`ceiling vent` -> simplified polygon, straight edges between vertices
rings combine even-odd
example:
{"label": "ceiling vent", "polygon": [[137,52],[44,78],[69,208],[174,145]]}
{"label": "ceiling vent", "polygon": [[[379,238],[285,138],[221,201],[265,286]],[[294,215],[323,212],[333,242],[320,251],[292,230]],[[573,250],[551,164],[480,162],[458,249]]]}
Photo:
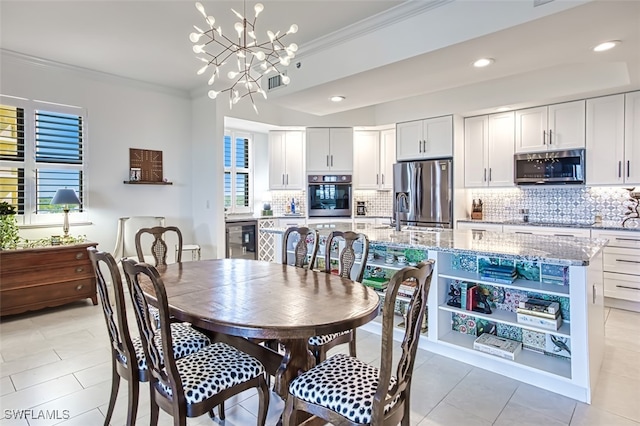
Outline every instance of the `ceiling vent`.
{"label": "ceiling vent", "polygon": [[549,3],[555,0],[534,0],[533,2],[533,6],[536,7]]}
{"label": "ceiling vent", "polygon": [[286,71],[281,74],[278,74],[274,76],[268,78],[268,81],[267,90],[270,91],[274,90],[285,85],[282,81],[282,75],[286,75]]}

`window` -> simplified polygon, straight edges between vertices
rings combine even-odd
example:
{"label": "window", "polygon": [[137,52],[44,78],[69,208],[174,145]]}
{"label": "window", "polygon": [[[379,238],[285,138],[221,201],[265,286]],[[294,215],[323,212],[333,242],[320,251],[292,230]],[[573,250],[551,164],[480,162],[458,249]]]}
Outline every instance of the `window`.
{"label": "window", "polygon": [[[61,213],[63,206],[51,205],[50,202],[58,188],[73,188],[84,205],[84,191],[83,178],[84,158],[83,154],[85,113],[83,109],[36,101],[7,97],[0,97],[0,201],[6,201],[15,206],[23,224],[47,223],[56,223],[58,218],[50,213]],[[69,206],[71,213],[79,213],[84,211],[82,204],[78,206]]]}
{"label": "window", "polygon": [[252,212],[253,199],[253,183],[251,149],[251,135],[247,133],[236,131],[225,131],[224,144],[224,206],[228,213],[248,213]]}

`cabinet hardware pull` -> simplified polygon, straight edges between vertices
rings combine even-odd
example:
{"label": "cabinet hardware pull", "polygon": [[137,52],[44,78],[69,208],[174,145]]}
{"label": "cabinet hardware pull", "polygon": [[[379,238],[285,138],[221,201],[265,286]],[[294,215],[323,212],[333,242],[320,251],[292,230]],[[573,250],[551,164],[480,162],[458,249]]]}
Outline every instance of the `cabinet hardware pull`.
{"label": "cabinet hardware pull", "polygon": [[426,143],[427,143],[426,139],[424,140],[423,141],[423,153],[426,153]]}
{"label": "cabinet hardware pull", "polygon": [[596,284],[592,285],[593,302],[594,305],[596,302],[596,292],[597,290],[595,285]]}
{"label": "cabinet hardware pull", "polygon": [[419,152],[422,153],[422,141],[420,140],[418,141],[419,147]]}
{"label": "cabinet hardware pull", "polygon": [[518,234],[531,235],[532,235],[532,232],[516,231],[514,233]]}
{"label": "cabinet hardware pull", "polygon": [[78,291],[79,291],[85,286],[82,284],[78,285],[77,285],[75,289]]}
{"label": "cabinet hardware pull", "polygon": [[616,237],[615,239],[619,241],[629,241],[640,242],[640,239],[628,238],[620,238]]}
{"label": "cabinet hardware pull", "polygon": [[627,160],[627,178],[631,177],[630,176],[630,160]]}
{"label": "cabinet hardware pull", "polygon": [[621,178],[622,176],[622,169],[621,171],[622,165],[622,161],[619,161],[618,164],[618,177]]}
{"label": "cabinet hardware pull", "polygon": [[379,182],[379,174],[376,174],[376,183],[378,186]]}
{"label": "cabinet hardware pull", "polygon": [[633,287],[620,285],[616,285],[617,288],[631,289],[632,290],[640,291],[640,288]]}
{"label": "cabinet hardware pull", "polygon": [[84,271],[84,267],[77,267],[75,270],[76,273],[79,273]]}
{"label": "cabinet hardware pull", "polygon": [[329,165],[329,155],[327,155],[326,158],[326,164],[328,168]]}
{"label": "cabinet hardware pull", "polygon": [[616,259],[617,262],[631,263],[640,264],[640,261],[627,260],[623,259]]}
{"label": "cabinet hardware pull", "polygon": [[282,174],[282,183],[284,186],[284,181],[285,177],[284,179],[284,174]]}
{"label": "cabinet hardware pull", "polygon": [[331,167],[333,167],[333,155],[329,156],[331,157]]}
{"label": "cabinet hardware pull", "polygon": [[543,145],[546,145],[546,132],[547,131],[543,130]]}
{"label": "cabinet hardware pull", "polygon": [[553,144],[552,143],[552,130],[549,130],[549,145]]}
{"label": "cabinet hardware pull", "polygon": [[574,235],[568,234],[553,234],[554,236],[569,237],[574,237]]}
{"label": "cabinet hardware pull", "polygon": [[288,186],[288,174],[286,174],[286,183]]}
{"label": "cabinet hardware pull", "polygon": [[492,168],[489,168],[489,181],[492,181]]}
{"label": "cabinet hardware pull", "polygon": [[483,181],[485,181],[486,183],[487,179],[487,170],[488,169],[484,168],[484,174]]}
{"label": "cabinet hardware pull", "polygon": [[78,259],[82,259],[84,255],[85,254],[81,252],[77,252],[79,253],[76,253],[75,258]]}
{"label": "cabinet hardware pull", "polygon": [[471,231],[474,232],[480,232],[482,233],[487,231],[484,229],[473,229],[472,227]]}
{"label": "cabinet hardware pull", "polygon": [[384,174],[381,174],[382,182],[381,182],[383,186],[385,183],[385,181]]}

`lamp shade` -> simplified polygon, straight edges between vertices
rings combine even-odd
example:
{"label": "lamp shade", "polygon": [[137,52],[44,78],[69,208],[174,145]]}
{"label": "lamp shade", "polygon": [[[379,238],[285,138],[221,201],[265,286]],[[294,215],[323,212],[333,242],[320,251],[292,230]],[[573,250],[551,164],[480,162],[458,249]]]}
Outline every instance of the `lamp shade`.
{"label": "lamp shade", "polygon": [[65,189],[58,189],[50,203],[50,204],[55,205],[80,205],[81,202],[73,189],[63,188]]}

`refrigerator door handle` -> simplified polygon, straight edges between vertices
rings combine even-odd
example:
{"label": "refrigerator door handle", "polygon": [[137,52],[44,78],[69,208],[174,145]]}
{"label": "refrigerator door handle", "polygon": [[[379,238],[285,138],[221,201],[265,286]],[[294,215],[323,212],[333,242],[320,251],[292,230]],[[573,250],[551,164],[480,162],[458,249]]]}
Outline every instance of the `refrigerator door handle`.
{"label": "refrigerator door handle", "polygon": [[422,181],[422,165],[419,163],[416,167],[415,184],[413,195],[413,202],[415,210],[414,217],[417,221],[417,218],[421,217],[422,213],[421,205],[422,199],[423,191],[421,187]]}

